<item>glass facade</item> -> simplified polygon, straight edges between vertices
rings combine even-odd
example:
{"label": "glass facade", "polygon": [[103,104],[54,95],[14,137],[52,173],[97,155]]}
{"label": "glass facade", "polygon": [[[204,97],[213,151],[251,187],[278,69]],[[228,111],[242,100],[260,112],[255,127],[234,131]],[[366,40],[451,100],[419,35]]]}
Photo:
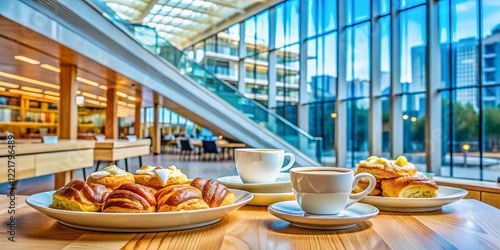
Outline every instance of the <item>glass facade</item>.
{"label": "glass facade", "polygon": [[[285,1],[186,48],[188,55],[210,69],[222,79],[236,86],[247,98],[256,100],[314,136],[322,137],[322,162],[326,165],[339,165],[353,167],[361,160],[372,154],[393,158],[403,154],[423,172],[433,172],[437,175],[495,181],[500,174],[500,73],[500,22],[497,17],[500,7],[496,0],[444,0],[431,2],[423,0],[290,0]],[[438,22],[429,22],[432,13],[437,13]],[[439,62],[439,70],[430,67],[429,62]],[[431,116],[437,109],[439,115]],[[439,43],[438,49],[432,46]]]}

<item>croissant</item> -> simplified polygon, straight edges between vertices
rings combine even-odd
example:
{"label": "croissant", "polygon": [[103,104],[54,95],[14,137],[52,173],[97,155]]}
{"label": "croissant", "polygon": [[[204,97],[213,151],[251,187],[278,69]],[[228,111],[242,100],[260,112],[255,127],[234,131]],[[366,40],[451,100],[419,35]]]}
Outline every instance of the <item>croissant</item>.
{"label": "croissant", "polygon": [[149,212],[156,212],[156,201],[155,196],[156,190],[139,184],[122,184],[121,186],[109,194],[102,209],[103,212],[130,212],[134,213]]}
{"label": "croissant", "polygon": [[407,176],[384,180],[381,181],[382,195],[386,197],[415,198],[432,198],[437,197],[438,186],[434,180],[424,175],[419,175],[415,176]]}
{"label": "croissant", "polygon": [[190,185],[200,190],[201,190],[203,199],[211,208],[222,206],[229,205],[234,203],[236,199],[235,195],[231,192],[223,185],[212,179],[208,180],[201,178],[197,178],[192,181]]}
{"label": "croissant", "polygon": [[88,184],[82,181],[78,180],[72,180],[63,187],[57,190],[53,195],[52,199],[51,208],[69,210],[75,211],[96,212],[100,211],[103,205],[104,201],[111,190],[106,188],[104,185],[96,184]]}
{"label": "croissant", "polygon": [[205,202],[201,196],[201,191],[195,188],[188,185],[171,185],[161,189],[157,192],[155,196],[157,200],[157,211],[161,212],[180,211],[190,210],[207,209],[209,208],[208,204]]}

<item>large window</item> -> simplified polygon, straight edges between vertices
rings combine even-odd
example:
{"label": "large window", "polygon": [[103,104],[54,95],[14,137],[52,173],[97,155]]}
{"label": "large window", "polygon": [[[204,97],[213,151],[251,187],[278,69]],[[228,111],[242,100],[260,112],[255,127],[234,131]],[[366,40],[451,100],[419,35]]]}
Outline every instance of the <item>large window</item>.
{"label": "large window", "polygon": [[[270,8],[192,46],[186,51],[193,58],[220,76],[230,74],[228,81],[237,85],[246,97],[258,101],[313,136],[322,138],[322,163],[328,165],[341,164],[351,167],[374,152],[388,158],[396,158],[402,153],[423,172],[434,170],[436,175],[487,180],[496,180],[500,173],[500,59],[500,8],[497,0],[441,0],[430,3],[425,0],[288,0]],[[440,73],[428,65],[434,58],[440,62]],[[429,121],[435,109],[439,109],[438,121]],[[432,19],[437,10],[439,22],[427,23],[428,18]],[[223,54],[226,59],[212,58],[214,53]],[[428,161],[436,163],[435,158],[441,166],[427,166]],[[442,149],[435,152],[429,149],[436,145]],[[429,51],[435,51],[436,47],[441,51],[429,56]],[[280,135],[289,135],[287,131],[279,131]],[[337,124],[343,131],[335,130]],[[429,28],[438,29],[434,34]]]}

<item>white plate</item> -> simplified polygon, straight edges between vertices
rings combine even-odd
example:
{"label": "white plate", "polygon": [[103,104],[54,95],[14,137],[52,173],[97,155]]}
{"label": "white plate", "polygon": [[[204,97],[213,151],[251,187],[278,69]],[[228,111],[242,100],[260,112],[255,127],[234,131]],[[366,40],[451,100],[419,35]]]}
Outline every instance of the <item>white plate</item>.
{"label": "white plate", "polygon": [[116,213],[86,212],[63,210],[48,208],[52,201],[52,196],[55,191],[45,192],[32,195],[27,198],[26,202],[32,207],[48,216],[57,220],[62,224],[71,227],[89,230],[113,232],[151,232],[180,230],[194,228],[209,225],[218,222],[226,215],[238,209],[250,201],[254,196],[250,193],[243,190],[229,190],[234,193],[236,197],[236,202],[231,205],[220,207],[207,209],[176,212],[131,213]]}
{"label": "white plate", "polygon": [[248,205],[261,206],[268,206],[271,204],[278,202],[284,201],[295,200],[294,193],[292,192],[288,192],[290,193],[251,193],[255,196],[254,197],[248,204]]}
{"label": "white plate", "polygon": [[367,204],[357,203],[342,211],[338,214],[332,215],[318,215],[308,214],[301,210],[296,201],[285,201],[273,204],[268,207],[268,211],[273,215],[288,222],[292,225],[298,227],[312,229],[321,229],[325,230],[340,229],[345,229],[354,227],[356,223],[361,222],[377,215],[379,211],[377,208]]}
{"label": "white plate", "polygon": [[239,176],[231,176],[221,177],[216,180],[222,184],[223,184],[229,188],[239,189],[254,193],[283,193],[292,192],[292,188],[290,178],[290,173],[280,173],[280,174],[276,181],[271,183],[243,183]]}
{"label": "white plate", "polygon": [[378,208],[383,211],[408,212],[424,212],[431,211],[440,210],[442,206],[455,202],[460,200],[467,195],[468,191],[462,189],[451,187],[443,186],[439,186],[436,198],[400,198],[376,196],[368,196],[362,199],[360,202],[370,204]]}

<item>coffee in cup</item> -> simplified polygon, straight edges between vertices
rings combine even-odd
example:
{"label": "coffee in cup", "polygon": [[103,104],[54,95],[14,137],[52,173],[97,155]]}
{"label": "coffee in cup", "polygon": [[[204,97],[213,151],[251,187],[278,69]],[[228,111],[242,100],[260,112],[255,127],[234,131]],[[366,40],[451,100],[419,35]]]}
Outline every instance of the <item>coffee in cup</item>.
{"label": "coffee in cup", "polygon": [[[304,212],[312,214],[336,214],[363,198],[367,195],[375,188],[376,180],[374,176],[368,173],[360,173],[355,176],[352,169],[332,167],[302,167],[292,169],[290,172],[292,187],[295,197],[299,205]],[[360,193],[356,194],[351,193],[353,188],[361,178],[366,178],[370,181],[367,189]]]}
{"label": "coffee in cup", "polygon": [[[248,148],[244,149],[235,149],[235,162],[237,171],[243,183],[270,183],[275,181],[278,177],[281,171],[285,171],[291,168],[295,161],[294,155],[290,153],[285,153],[285,151],[281,149],[263,149]],[[283,164],[285,156],[291,157],[289,163],[283,167]]]}

